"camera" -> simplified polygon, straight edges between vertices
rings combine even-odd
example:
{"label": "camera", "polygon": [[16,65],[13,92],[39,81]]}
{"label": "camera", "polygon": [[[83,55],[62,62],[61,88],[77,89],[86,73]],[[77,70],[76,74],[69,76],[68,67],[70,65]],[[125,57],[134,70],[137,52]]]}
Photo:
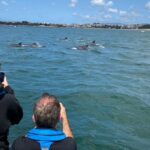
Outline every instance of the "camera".
{"label": "camera", "polygon": [[0,82],[1,84],[4,80],[5,73],[4,72],[0,72]]}

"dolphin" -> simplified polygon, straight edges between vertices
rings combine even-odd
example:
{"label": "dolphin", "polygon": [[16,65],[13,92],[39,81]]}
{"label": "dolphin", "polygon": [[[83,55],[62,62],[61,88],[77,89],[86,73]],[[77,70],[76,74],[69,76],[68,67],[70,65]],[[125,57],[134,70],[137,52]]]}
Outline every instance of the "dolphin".
{"label": "dolphin", "polygon": [[89,45],[87,44],[88,45],[77,46],[76,48],[79,50],[88,50]]}
{"label": "dolphin", "polygon": [[96,41],[95,40],[90,43],[88,44],[91,46],[96,46]]}
{"label": "dolphin", "polygon": [[20,42],[16,44],[12,44],[9,46],[13,47],[17,47],[16,48],[18,47],[23,48],[21,47],[25,48],[23,47],[34,48],[38,48],[43,47],[45,46],[41,46],[38,42],[36,42],[29,44],[24,44],[21,42]]}

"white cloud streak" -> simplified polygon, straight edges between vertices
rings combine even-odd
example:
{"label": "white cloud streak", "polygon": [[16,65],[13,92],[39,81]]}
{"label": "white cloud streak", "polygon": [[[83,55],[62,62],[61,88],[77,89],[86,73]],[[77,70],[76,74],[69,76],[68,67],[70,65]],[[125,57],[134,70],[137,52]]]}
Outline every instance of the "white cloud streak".
{"label": "white cloud streak", "polygon": [[77,12],[75,12],[71,15],[76,16],[78,15]]}
{"label": "white cloud streak", "polygon": [[119,12],[120,16],[121,14],[122,16],[127,14],[127,12],[122,10],[120,10]]}
{"label": "white cloud streak", "polygon": [[146,3],[145,6],[146,8],[150,10],[150,1]]}
{"label": "white cloud streak", "polygon": [[108,6],[108,7],[113,5],[113,1],[109,1],[107,2],[104,0],[91,0],[91,4],[97,6]]}
{"label": "white cloud streak", "polygon": [[70,3],[70,7],[76,7],[78,1],[76,0],[71,0]]}
{"label": "white cloud streak", "polygon": [[118,9],[114,8],[110,8],[109,7],[108,12],[113,13],[118,13]]}
{"label": "white cloud streak", "polygon": [[108,14],[103,16],[105,17],[103,18],[107,19],[111,19],[112,17],[112,16]]}
{"label": "white cloud streak", "polygon": [[3,5],[7,6],[8,4],[9,3],[3,0],[1,1],[0,1],[2,5]]}
{"label": "white cloud streak", "polygon": [[105,0],[91,0],[91,4],[94,5],[101,6],[105,5]]}
{"label": "white cloud streak", "polygon": [[112,6],[113,5],[113,1],[109,1],[105,4],[108,6]]}

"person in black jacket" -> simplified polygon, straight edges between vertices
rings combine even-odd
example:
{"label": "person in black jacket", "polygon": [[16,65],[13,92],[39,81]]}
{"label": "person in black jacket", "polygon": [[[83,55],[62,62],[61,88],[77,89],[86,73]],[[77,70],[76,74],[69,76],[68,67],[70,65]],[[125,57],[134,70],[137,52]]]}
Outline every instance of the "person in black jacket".
{"label": "person in black jacket", "polygon": [[[72,132],[70,127],[65,108],[62,103],[59,103],[56,97],[45,92],[37,102],[33,110],[33,116],[32,118],[36,125],[33,129],[29,130],[25,136],[21,136],[19,137],[13,142],[11,150],[75,150],[77,149],[75,141],[74,141]],[[62,121],[62,132],[61,130],[57,130],[57,124],[59,120]]]}
{"label": "person in black jacket", "polygon": [[4,77],[0,82],[0,150],[8,150],[9,148],[9,143],[7,139],[9,131],[10,126],[19,123],[23,116],[23,111],[21,107],[14,94],[14,92],[10,86],[9,86],[5,75]]}

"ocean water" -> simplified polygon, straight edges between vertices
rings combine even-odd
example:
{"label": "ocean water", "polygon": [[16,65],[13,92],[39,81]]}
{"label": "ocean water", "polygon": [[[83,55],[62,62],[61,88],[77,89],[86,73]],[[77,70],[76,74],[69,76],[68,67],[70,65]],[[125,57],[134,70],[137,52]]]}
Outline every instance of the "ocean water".
{"label": "ocean water", "polygon": [[[77,144],[79,150],[150,150],[150,61],[150,31],[141,32],[140,30],[121,30],[99,29],[86,29],[64,28],[27,27],[0,26],[0,62],[2,65],[1,70],[6,72],[10,84],[15,91],[16,97],[20,102],[24,110],[24,117],[20,124],[11,128],[9,138],[11,143],[17,137],[24,134],[34,126],[31,119],[32,113],[32,107],[40,95],[44,92],[48,92],[57,96],[60,101],[66,106],[68,116]],[[20,48],[12,47],[11,44],[21,42],[28,44],[38,42],[45,47],[34,48],[26,47]],[[90,46],[88,50],[78,50],[74,47],[86,44],[96,39],[97,46]],[[65,37],[68,37],[68,40],[61,40]]]}

